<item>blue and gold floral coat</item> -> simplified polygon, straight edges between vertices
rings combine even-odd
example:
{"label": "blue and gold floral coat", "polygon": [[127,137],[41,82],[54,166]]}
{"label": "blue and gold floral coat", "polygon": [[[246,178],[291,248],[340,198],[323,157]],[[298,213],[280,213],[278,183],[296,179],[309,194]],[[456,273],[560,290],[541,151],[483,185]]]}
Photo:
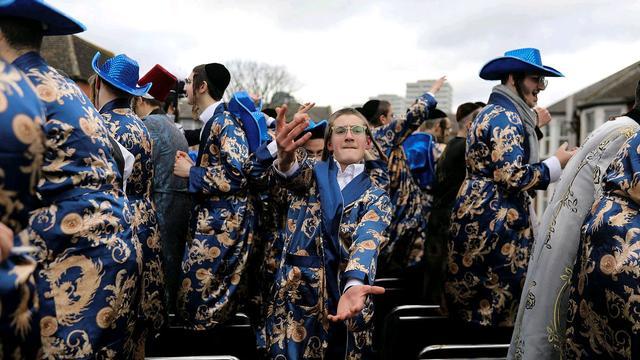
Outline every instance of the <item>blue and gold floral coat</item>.
{"label": "blue and gold floral coat", "polygon": [[141,309],[140,315],[146,324],[140,323],[140,347],[144,347],[144,339],[147,330],[157,331],[162,327],[165,318],[164,297],[164,276],[161,241],[156,215],[156,211],[152,198],[152,190],[154,174],[154,169],[152,157],[152,141],[151,136],[147,128],[130,107],[128,99],[116,99],[102,106],[100,112],[104,119],[105,124],[113,138],[130,152],[135,158],[132,171],[127,181],[126,188],[126,193],[133,216],[132,228],[142,248],[143,260],[143,269],[141,286],[142,294],[140,303]]}
{"label": "blue and gold floral coat", "polygon": [[426,236],[427,216],[427,209],[425,209],[425,195],[421,190],[416,180],[412,175],[402,144],[427,119],[429,110],[435,108],[437,103],[434,97],[429,94],[423,94],[407,113],[405,120],[397,120],[374,129],[373,136],[388,160],[388,167],[390,176],[389,193],[394,210],[391,224],[389,228],[389,242],[382,250],[379,261],[381,273],[386,275],[395,274],[403,271],[407,265],[419,262],[422,254],[412,254],[412,249],[422,247]]}
{"label": "blue and gold floral coat", "polygon": [[42,201],[41,207],[33,212],[30,220],[29,237],[40,250],[36,279],[40,305],[40,324],[43,358],[56,359],[67,357],[82,358],[127,358],[134,352],[135,344],[131,337],[136,319],[140,260],[139,251],[131,237],[130,218],[124,193],[119,188],[120,179],[112,154],[112,150],[102,118],[77,85],[51,67],[35,52],[29,52],[16,59],[13,63],[22,70],[36,87],[36,92],[46,108],[45,136],[46,144],[41,176],[37,189]]}
{"label": "blue and gold floral coat", "polygon": [[387,241],[386,230],[390,222],[392,212],[389,198],[385,191],[372,183],[369,168],[355,178],[341,192],[337,183],[337,163],[330,157],[328,161],[316,163],[306,158],[295,174],[288,178],[278,177],[280,184],[290,190],[291,197],[284,236],[283,255],[276,274],[272,302],[269,306],[266,328],[270,357],[274,358],[301,359],[328,359],[341,358],[358,359],[370,355],[372,342],[371,323],[374,305],[368,300],[365,308],[357,317],[346,322],[337,324],[329,321],[327,315],[336,313],[338,301],[343,287],[348,279],[357,279],[369,285],[373,284],[376,272],[379,249]]}
{"label": "blue and gold floral coat", "polygon": [[[25,229],[28,225],[29,212],[37,208],[36,187],[43,159],[44,147],[44,134],[43,127],[45,119],[44,106],[39,100],[32,85],[18,68],[0,60],[0,140],[0,208],[0,221],[14,232],[14,246],[28,246],[32,244]],[[40,346],[40,338],[37,313],[38,309],[38,300],[33,273],[36,267],[36,261],[23,255],[11,255],[4,262],[0,263],[0,359],[35,359]]]}
{"label": "blue and gold floral coat", "polygon": [[549,169],[542,163],[528,164],[529,154],[525,129],[522,121],[512,105],[490,98],[490,103],[474,120],[467,137],[466,150],[467,175],[459,191],[453,208],[449,249],[448,270],[445,286],[445,295],[451,316],[469,322],[484,326],[513,326],[526,273],[529,255],[533,240],[533,234],[529,211],[531,199],[527,191],[547,188],[550,178]]}
{"label": "blue and gold floral coat", "polygon": [[255,199],[248,186],[250,177],[245,175],[244,163],[249,157],[248,143],[240,121],[227,112],[213,116],[204,127],[210,128],[210,132],[201,148],[196,165],[191,168],[189,176],[189,192],[193,194],[194,206],[192,214],[190,234],[193,238],[188,241],[182,265],[183,277],[181,288],[178,295],[178,311],[191,328],[206,329],[226,320],[232,315],[239,300],[237,295],[242,278],[246,275],[247,261],[252,250],[255,227]]}
{"label": "blue and gold floral coat", "polygon": [[636,132],[620,149],[615,159],[608,168],[602,195],[596,199],[583,225],[581,239],[571,282],[567,318],[566,335],[563,358],[572,359],[637,359],[640,355],[640,333],[640,312],[638,300],[640,296],[640,186],[640,133]]}

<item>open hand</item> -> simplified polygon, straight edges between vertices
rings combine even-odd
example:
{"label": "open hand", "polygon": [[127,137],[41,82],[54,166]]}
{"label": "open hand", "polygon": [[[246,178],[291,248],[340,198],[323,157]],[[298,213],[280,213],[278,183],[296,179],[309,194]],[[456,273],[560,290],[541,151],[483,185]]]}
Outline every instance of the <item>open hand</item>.
{"label": "open hand", "polygon": [[278,148],[278,166],[280,171],[284,172],[288,171],[295,160],[295,150],[301,146],[310,138],[312,134],[308,133],[296,140],[297,137],[305,130],[309,123],[310,117],[306,112],[316,104],[308,103],[300,107],[291,122],[287,123],[286,118],[287,105],[286,104],[281,107],[276,108],[277,115],[276,120],[276,141]]}
{"label": "open hand", "polygon": [[429,91],[431,94],[435,95],[441,88],[446,81],[447,80],[446,76],[442,76],[434,82]]}
{"label": "open hand", "polygon": [[558,159],[563,169],[571,158],[578,152],[579,148],[575,147],[569,150],[568,148],[568,144],[569,143],[565,142],[556,150],[555,155]]}

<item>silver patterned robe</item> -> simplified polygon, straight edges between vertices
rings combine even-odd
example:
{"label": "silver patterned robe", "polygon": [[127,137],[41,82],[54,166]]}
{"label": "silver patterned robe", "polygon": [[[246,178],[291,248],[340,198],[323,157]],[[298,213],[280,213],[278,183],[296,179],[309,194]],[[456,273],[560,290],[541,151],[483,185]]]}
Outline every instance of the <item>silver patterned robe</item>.
{"label": "silver patterned robe", "polygon": [[596,196],[601,192],[602,181],[608,167],[621,147],[640,127],[633,119],[623,116],[607,122],[590,134],[577,154],[572,158],[563,171],[562,179],[557,183],[553,196],[541,220],[528,271],[518,311],[516,323],[509,351],[508,359],[559,359],[561,346],[564,340],[569,285],[580,239],[580,230],[586,216],[589,212]]}

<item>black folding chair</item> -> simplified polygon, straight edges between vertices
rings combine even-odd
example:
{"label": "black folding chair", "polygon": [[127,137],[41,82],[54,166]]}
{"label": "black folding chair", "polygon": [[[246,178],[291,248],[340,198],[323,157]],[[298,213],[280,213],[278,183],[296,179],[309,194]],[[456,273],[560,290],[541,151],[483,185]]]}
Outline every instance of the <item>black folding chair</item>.
{"label": "black folding chair", "polygon": [[431,345],[423,349],[420,353],[418,357],[419,360],[448,359],[446,360],[461,359],[474,359],[491,360],[506,359],[508,351],[509,344],[488,344],[466,345],[461,344],[457,345]]}
{"label": "black folding chair", "polygon": [[207,359],[213,356],[231,356],[241,360],[257,358],[255,333],[247,316],[241,313],[236,313],[227,323],[221,324],[209,330],[195,330],[187,329],[175,323],[175,319],[171,317],[170,326],[162,330],[158,337],[149,342],[146,353],[151,357],[199,357],[203,356]]}

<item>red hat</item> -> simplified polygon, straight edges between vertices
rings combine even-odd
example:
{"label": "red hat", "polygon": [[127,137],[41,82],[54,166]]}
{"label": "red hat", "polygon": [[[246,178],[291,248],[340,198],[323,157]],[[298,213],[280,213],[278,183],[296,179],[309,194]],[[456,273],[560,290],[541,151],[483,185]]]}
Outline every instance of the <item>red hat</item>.
{"label": "red hat", "polygon": [[177,81],[176,77],[160,65],[156,64],[153,68],[148,71],[137,83],[141,86],[148,83],[154,84],[144,97],[148,98],[152,98],[159,101],[165,101],[171,90],[173,90]]}

